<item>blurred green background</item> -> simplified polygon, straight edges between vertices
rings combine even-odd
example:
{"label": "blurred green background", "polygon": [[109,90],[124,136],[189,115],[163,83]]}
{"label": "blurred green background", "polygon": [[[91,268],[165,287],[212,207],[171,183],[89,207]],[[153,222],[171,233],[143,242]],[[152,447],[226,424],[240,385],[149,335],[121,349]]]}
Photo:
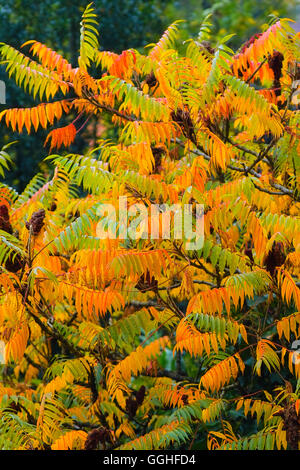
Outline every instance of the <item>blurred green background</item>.
{"label": "blurred green background", "polygon": [[[177,1],[163,0],[94,0],[100,23],[100,44],[103,49],[118,52],[128,48],[142,49],[146,45],[157,41],[169,24],[178,19],[184,19],[185,23],[181,26],[185,37],[197,36],[201,23],[207,14],[212,13],[213,33],[211,42],[217,42],[220,37],[233,33],[235,34],[228,45],[236,49],[254,33],[261,31],[262,26],[270,20],[269,15],[296,19],[299,4],[298,0],[221,0],[217,1],[199,0],[181,0]],[[87,0],[43,0],[39,3],[28,0],[0,0],[0,41],[11,45],[19,49],[22,43],[30,39],[35,39],[47,45],[63,55],[75,66],[79,47],[79,22]],[[15,168],[8,176],[6,181],[20,191],[38,170],[44,170],[41,161],[48,151],[42,146],[47,132],[41,131],[33,135],[13,133],[7,129],[4,123],[0,123],[0,147],[13,140],[19,140],[9,151],[14,156]],[[3,65],[0,69],[0,79],[6,82],[6,106],[0,104],[0,111],[6,107],[27,107],[37,103],[16,86],[12,80],[8,80]],[[81,153],[87,144],[84,135],[77,137],[71,151]]]}

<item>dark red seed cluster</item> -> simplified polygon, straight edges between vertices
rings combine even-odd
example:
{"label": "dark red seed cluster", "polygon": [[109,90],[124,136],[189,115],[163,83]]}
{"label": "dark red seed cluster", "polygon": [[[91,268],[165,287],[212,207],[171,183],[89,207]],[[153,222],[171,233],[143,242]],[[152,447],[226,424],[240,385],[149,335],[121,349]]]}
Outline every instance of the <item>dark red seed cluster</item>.
{"label": "dark red seed cluster", "polygon": [[[10,223],[8,207],[5,205],[0,205],[0,229],[10,234],[14,233],[13,232],[13,229],[11,223]],[[11,255],[6,259],[5,264],[5,268],[9,271],[15,273],[20,269],[21,269],[22,265],[23,265],[22,260],[19,254],[15,254],[17,255]]]}
{"label": "dark red seed cluster", "polygon": [[180,127],[182,131],[184,136],[189,139],[194,143],[196,143],[196,137],[192,120],[191,119],[189,111],[184,109],[178,108],[175,112],[174,109],[171,113],[171,117],[173,121],[177,122]]}
{"label": "dark red seed cluster", "polygon": [[210,42],[205,40],[204,40],[200,43],[199,44],[200,46],[205,49],[208,53],[213,55],[215,53],[216,49],[212,47]]}
{"label": "dark red seed cluster", "polygon": [[284,57],[280,52],[276,51],[274,51],[273,55],[269,57],[268,62],[269,67],[271,68],[274,74],[273,88],[275,92],[275,95],[278,96],[281,94],[281,89],[280,78],[282,74],[282,68]]}
{"label": "dark red seed cluster", "polygon": [[161,147],[151,147],[151,148],[155,163],[155,167],[154,168],[153,173],[159,173],[161,170],[162,156],[165,152],[165,150]]}
{"label": "dark red seed cluster", "polygon": [[157,83],[157,80],[155,76],[153,71],[150,72],[150,73],[146,75],[145,80],[145,82],[149,87],[150,88],[154,87]]}
{"label": "dark red seed cluster", "polygon": [[188,395],[184,394],[183,394],[181,398],[183,403],[185,404],[183,405],[188,405]]}
{"label": "dark red seed cluster", "polygon": [[277,416],[282,416],[284,423],[284,425],[282,429],[286,431],[286,436],[289,447],[293,450],[298,450],[298,448],[300,437],[300,414],[298,417],[294,402],[286,407],[279,411],[274,414]]}
{"label": "dark red seed cluster", "polygon": [[143,403],[145,395],[146,389],[144,385],[142,385],[138,391],[136,393],[136,400],[139,406]]}
{"label": "dark red seed cluster", "polygon": [[12,234],[13,232],[12,226],[9,219],[9,214],[8,207],[5,205],[0,205],[0,229],[8,233]]}
{"label": "dark red seed cluster", "polygon": [[57,209],[57,205],[55,201],[53,201],[50,206],[49,211],[53,212]]}
{"label": "dark red seed cluster", "polygon": [[154,276],[150,277],[150,273],[147,269],[147,273],[142,275],[139,279],[139,280],[135,286],[136,288],[142,292],[151,291],[151,290],[154,291],[156,290],[158,286],[158,282],[155,278]]}
{"label": "dark red seed cluster", "polygon": [[273,55],[269,57],[268,62],[269,67],[273,70],[274,75],[274,79],[277,81],[280,79],[282,71],[282,66],[284,58],[284,57],[280,52],[276,51],[274,51]]}
{"label": "dark red seed cluster", "polygon": [[263,33],[260,33],[253,35],[250,39],[246,41],[242,47],[240,52],[243,53],[244,53],[246,49],[258,39],[262,34]]}
{"label": "dark red seed cluster", "polygon": [[264,265],[265,263],[266,270],[270,272],[271,276],[274,276],[276,268],[281,266],[284,264],[286,257],[284,250],[283,243],[281,242],[274,242],[272,248],[269,252],[265,259]]}
{"label": "dark red seed cluster", "polygon": [[44,224],[45,212],[44,208],[39,210],[33,213],[29,221],[26,222],[26,227],[29,231],[31,226],[32,228],[32,232],[35,236],[39,234]]}
{"label": "dark red seed cluster", "polygon": [[111,435],[110,431],[106,428],[102,427],[100,427],[89,432],[85,442],[85,450],[93,450],[97,449],[99,443],[101,443],[105,448],[105,443],[107,442],[111,442]]}
{"label": "dark red seed cluster", "polygon": [[145,386],[142,385],[138,391],[133,393],[134,394],[127,398],[126,403],[126,411],[129,417],[129,418],[133,418],[136,414],[138,407],[141,406],[144,400],[146,390]]}
{"label": "dark red seed cluster", "polygon": [[251,241],[249,240],[246,245],[245,248],[244,252],[246,256],[248,256],[252,263],[254,260],[252,250],[252,248],[253,246]]}

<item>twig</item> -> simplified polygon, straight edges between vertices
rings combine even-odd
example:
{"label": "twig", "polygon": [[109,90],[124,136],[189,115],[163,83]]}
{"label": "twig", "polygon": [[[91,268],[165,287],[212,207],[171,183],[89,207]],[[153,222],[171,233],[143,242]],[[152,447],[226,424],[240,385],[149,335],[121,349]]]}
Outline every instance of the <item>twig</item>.
{"label": "twig", "polygon": [[259,65],[256,69],[250,76],[246,81],[246,83],[249,83],[260,69],[264,64],[267,60],[267,58],[265,58]]}

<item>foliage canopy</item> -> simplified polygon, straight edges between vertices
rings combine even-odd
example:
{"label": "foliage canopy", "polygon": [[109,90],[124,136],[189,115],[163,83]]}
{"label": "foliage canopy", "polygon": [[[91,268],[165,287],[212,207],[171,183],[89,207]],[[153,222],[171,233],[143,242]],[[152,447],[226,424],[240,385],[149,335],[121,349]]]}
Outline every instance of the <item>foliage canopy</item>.
{"label": "foliage canopy", "polygon": [[[2,43],[0,49],[1,59],[11,79],[41,101],[36,107],[5,109],[0,116],[1,122],[22,133],[55,126],[45,139],[55,171],[49,178],[38,173],[21,194],[1,182],[0,227],[1,290],[0,333],[5,345],[5,364],[2,368],[0,445],[2,449],[154,449],[167,448],[252,449],[297,449],[299,438],[299,392],[300,362],[291,345],[300,336],[299,125],[298,97],[299,81],[299,38],[286,19],[273,21],[263,34],[251,38],[234,53],[226,44],[227,36],[214,49],[209,42],[210,20],[204,20],[198,39],[180,42],[180,23],[173,23],[145,55],[131,49],[118,54],[99,50],[98,25],[92,4],[86,7],[81,22],[78,67],[73,66],[59,54],[37,41],[27,41],[21,51]],[[203,248],[191,251],[171,233],[170,239],[102,239],[97,236],[97,207],[102,203],[117,202],[122,195],[142,204],[205,204]],[[68,148],[91,116],[109,115],[119,134],[118,141],[99,141],[99,146],[84,155],[52,154],[52,150]],[[59,122],[64,114],[67,120],[72,109],[78,116],[60,128]],[[1,168],[9,166],[9,157],[4,147],[0,159]]]}

